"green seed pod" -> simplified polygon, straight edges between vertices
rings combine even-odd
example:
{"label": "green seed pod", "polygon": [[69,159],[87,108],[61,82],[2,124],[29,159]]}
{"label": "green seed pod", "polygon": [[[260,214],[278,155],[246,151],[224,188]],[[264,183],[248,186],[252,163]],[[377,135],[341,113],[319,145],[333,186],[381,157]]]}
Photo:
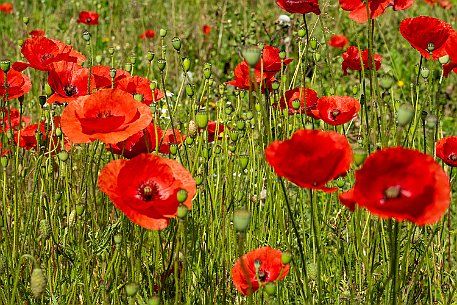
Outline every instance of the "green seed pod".
{"label": "green seed pod", "polygon": [[132,70],[132,64],[130,62],[126,62],[128,63],[125,63],[124,68],[124,70],[130,73]]}
{"label": "green seed pod", "polygon": [[20,39],[17,40],[17,44],[20,48],[21,47],[23,46],[24,40]]}
{"label": "green seed pod", "polygon": [[205,68],[204,67],[203,72],[205,79],[210,79],[211,75],[211,69],[209,68]]}
{"label": "green seed pod", "polygon": [[88,30],[84,30],[82,33],[82,36],[85,41],[89,42],[91,38],[91,35],[89,31]]}
{"label": "green seed pod", "polygon": [[154,92],[157,87],[157,83],[156,81],[152,81],[149,85],[150,89]]}
{"label": "green seed pod", "polygon": [[196,184],[198,186],[202,184],[203,182],[203,176],[201,174],[197,174],[194,178],[195,178]]}
{"label": "green seed pod", "polygon": [[167,63],[165,59],[162,58],[157,60],[158,67],[161,72],[163,72],[166,66],[166,62]]}
{"label": "green seed pod", "polygon": [[414,108],[412,104],[407,102],[400,105],[397,113],[397,117],[398,125],[400,126],[404,126],[410,123],[414,115]]}
{"label": "green seed pod", "polygon": [[136,64],[136,56],[137,55],[134,54],[130,55],[128,59],[131,64],[134,65]]}
{"label": "green seed pod", "polygon": [[135,94],[134,97],[135,100],[139,102],[142,102],[143,100],[143,95],[141,94]]}
{"label": "green seed pod", "polygon": [[132,297],[135,296],[138,291],[139,287],[138,284],[132,282],[126,285],[125,286],[126,293],[128,297]]}
{"label": "green seed pod", "polygon": [[301,101],[298,99],[296,99],[292,101],[292,107],[294,110],[298,110],[301,106]]}
{"label": "green seed pod", "polygon": [[60,161],[64,162],[67,161],[67,160],[69,156],[68,152],[64,151],[62,151],[58,153],[58,157]]}
{"label": "green seed pod", "polygon": [[28,25],[30,20],[29,17],[25,16],[22,18],[23,23],[26,25]]}
{"label": "green seed pod", "polygon": [[188,212],[188,208],[184,205],[179,205],[177,211],[177,215],[180,219],[184,219],[187,216]]}
{"label": "green seed pod", "polygon": [[345,184],[345,183],[344,179],[340,178],[339,177],[336,181],[337,186],[340,188],[342,188]]}
{"label": "green seed pod", "polygon": [[79,204],[75,206],[77,207],[75,208],[77,216],[82,216],[82,215],[84,212],[85,208],[83,204]]}
{"label": "green seed pod", "polygon": [[235,153],[236,147],[236,143],[232,142],[228,145],[228,150],[233,153],[234,151]]}
{"label": "green seed pod", "polygon": [[425,120],[426,127],[430,129],[435,129],[436,125],[437,127],[438,120],[437,116],[433,114],[428,114]]}
{"label": "green seed pod", "polygon": [[160,298],[158,297],[151,297],[153,298],[149,298],[147,301],[147,305],[160,305]]}
{"label": "green seed pod", "polygon": [[182,63],[182,67],[184,72],[188,72],[189,71],[191,62],[190,62],[189,58],[185,57],[184,59],[183,57]]}
{"label": "green seed pod", "polygon": [[429,53],[432,53],[434,51],[435,47],[435,46],[433,42],[429,42],[427,45],[427,49]]}
{"label": "green seed pod", "polygon": [[161,36],[163,39],[167,34],[167,30],[162,28],[159,30],[160,37]]}
{"label": "green seed pod", "polygon": [[422,67],[421,71],[420,75],[421,73],[422,78],[426,79],[428,78],[430,74],[430,70],[428,68],[424,67]]}
{"label": "green seed pod", "polygon": [[147,54],[147,60],[150,62],[154,59],[155,55],[155,53],[151,51],[148,51]]}
{"label": "green seed pod", "polygon": [[360,148],[355,148],[353,151],[353,156],[354,162],[356,165],[357,166],[361,166],[365,160],[367,156],[367,151]]}
{"label": "green seed pod", "polygon": [[186,91],[187,96],[191,98],[194,96],[194,92],[193,88],[191,84],[187,84],[185,89]]}
{"label": "green seed pod", "polygon": [[283,50],[278,53],[280,54],[278,54],[280,59],[283,60],[286,58],[286,52]]}
{"label": "green seed pod", "polygon": [[312,262],[307,264],[307,271],[309,279],[313,280],[317,280],[318,273],[318,269],[317,264],[316,264]]}
{"label": "green seed pod", "polygon": [[43,240],[45,240],[49,238],[51,234],[51,228],[49,223],[46,219],[42,219],[41,221],[40,219],[39,230],[40,234],[40,238]]}
{"label": "green seed pod", "polygon": [[177,195],[177,199],[179,203],[182,203],[186,201],[188,197],[188,192],[184,189],[182,189],[178,191]]}
{"label": "green seed pod", "polygon": [[240,167],[243,171],[244,170],[246,169],[249,162],[249,156],[247,155],[241,155],[239,158]]}
{"label": "green seed pod", "polygon": [[96,55],[95,60],[98,65],[100,65],[103,59],[104,58],[100,55]]}
{"label": "green seed pod", "polygon": [[220,145],[216,145],[214,148],[215,155],[216,154],[220,154],[222,150],[221,146]]}
{"label": "green seed pod", "polygon": [[0,163],[2,167],[6,168],[9,162],[9,160],[7,156],[1,156],[0,159]]}
{"label": "green seed pod", "polygon": [[109,47],[108,49],[108,53],[112,56],[114,55],[115,49],[113,47]]}
{"label": "green seed pod", "polygon": [[305,37],[306,33],[305,29],[301,28],[297,31],[297,35],[301,38]]}
{"label": "green seed pod", "polygon": [[277,91],[279,89],[280,85],[280,83],[276,80],[271,83],[272,90]]}
{"label": "green seed pod", "polygon": [[185,139],[185,143],[189,146],[191,146],[193,144],[194,140],[192,137],[188,137]]}
{"label": "green seed pod", "polygon": [[245,129],[245,125],[246,125],[244,120],[238,120],[236,124],[236,126],[239,131],[243,131]]}
{"label": "green seed pod", "polygon": [[380,81],[380,85],[383,89],[387,90],[391,88],[394,83],[394,79],[390,76],[388,75],[383,76]]}
{"label": "green seed pod", "polygon": [[314,36],[312,39],[311,37],[309,44],[310,42],[310,48],[311,46],[312,50],[317,50],[319,46],[317,39]]}
{"label": "green seed pod", "polygon": [[243,50],[242,51],[242,55],[250,67],[253,68],[256,66],[259,60],[262,53],[262,52],[258,47],[250,46],[252,47],[248,47]]}
{"label": "green seed pod", "polygon": [[44,293],[47,285],[47,281],[44,273],[42,269],[38,268],[34,268],[32,271],[31,278],[31,290],[34,297],[38,299],[42,297],[43,293]]}
{"label": "green seed pod", "polygon": [[121,234],[118,234],[114,235],[114,241],[116,245],[119,245],[122,241],[122,236]]}
{"label": "green seed pod", "polygon": [[174,37],[172,40],[172,45],[175,50],[179,52],[181,48],[181,41],[179,37]]}
{"label": "green seed pod", "polygon": [[264,288],[266,292],[269,296],[274,296],[276,293],[276,284],[273,282],[268,282],[265,284],[265,288]]}
{"label": "green seed pod", "polygon": [[[114,79],[116,76],[117,70],[115,68],[111,68],[109,73],[111,78]],[[131,68],[131,64],[130,66],[129,70]]]}
{"label": "green seed pod", "polygon": [[440,63],[441,64],[443,65],[448,63],[450,59],[449,55],[445,55],[443,56],[438,59]]}
{"label": "green seed pod", "polygon": [[10,60],[1,60],[0,63],[0,67],[3,72],[6,73],[10,70],[11,66],[11,64]]}
{"label": "green seed pod", "polygon": [[55,131],[55,135],[58,137],[61,137],[62,135],[62,131],[60,127],[57,127]]}
{"label": "green seed pod", "polygon": [[170,154],[174,156],[177,154],[178,148],[177,144],[171,143],[169,149],[170,147]]}
{"label": "green seed pod", "polygon": [[208,115],[206,111],[199,111],[196,115],[196,116],[195,120],[198,127],[203,129],[207,127],[208,123]]}
{"label": "green seed pod", "polygon": [[236,232],[246,232],[247,228],[248,228],[251,216],[251,214],[248,210],[244,209],[239,209],[234,211],[233,222]]}

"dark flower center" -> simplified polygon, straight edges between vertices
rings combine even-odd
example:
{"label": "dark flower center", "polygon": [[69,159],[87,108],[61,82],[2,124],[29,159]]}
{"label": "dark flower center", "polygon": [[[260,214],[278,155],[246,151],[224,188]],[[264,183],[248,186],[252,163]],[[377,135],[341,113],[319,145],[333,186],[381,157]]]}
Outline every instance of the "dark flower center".
{"label": "dark flower center", "polygon": [[106,110],[106,111],[99,112],[96,116],[98,118],[108,118],[113,116],[110,111]]}
{"label": "dark flower center", "polygon": [[152,182],[147,182],[140,186],[138,191],[141,197],[144,201],[150,201],[155,199],[159,194],[159,190],[156,183]]}
{"label": "dark flower center", "polygon": [[457,161],[457,154],[453,153],[452,152],[449,156],[449,160],[453,161]]}
{"label": "dark flower center", "polygon": [[41,62],[44,62],[49,59],[53,57],[53,55],[48,53],[46,53],[42,55],[41,58]]}
{"label": "dark flower center", "polygon": [[87,18],[86,21],[88,23],[89,23],[93,20],[91,18]]}
{"label": "dark flower center", "polygon": [[341,111],[337,109],[333,109],[335,110],[332,110],[331,114],[333,118],[334,119],[338,118],[337,117],[341,112]]}
{"label": "dark flower center", "polygon": [[77,90],[76,86],[72,85],[68,85],[64,87],[64,91],[66,95],[66,96],[71,97],[76,94],[77,94]]}
{"label": "dark flower center", "polygon": [[392,186],[386,189],[384,192],[385,199],[395,199],[400,197],[401,195],[402,190],[400,186],[398,185],[394,186]]}
{"label": "dark flower center", "polygon": [[258,275],[261,282],[264,282],[267,278],[267,273],[266,271],[261,269],[260,271],[259,269]]}

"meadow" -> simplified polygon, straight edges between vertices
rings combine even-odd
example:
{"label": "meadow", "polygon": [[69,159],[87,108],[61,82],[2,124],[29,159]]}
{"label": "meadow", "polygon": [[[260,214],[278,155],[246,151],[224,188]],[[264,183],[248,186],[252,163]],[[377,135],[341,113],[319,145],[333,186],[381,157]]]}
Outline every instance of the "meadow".
{"label": "meadow", "polygon": [[453,304],[457,304],[457,197],[457,44],[457,3],[444,0],[339,0],[271,0],[68,1],[6,1],[0,5],[0,304]]}

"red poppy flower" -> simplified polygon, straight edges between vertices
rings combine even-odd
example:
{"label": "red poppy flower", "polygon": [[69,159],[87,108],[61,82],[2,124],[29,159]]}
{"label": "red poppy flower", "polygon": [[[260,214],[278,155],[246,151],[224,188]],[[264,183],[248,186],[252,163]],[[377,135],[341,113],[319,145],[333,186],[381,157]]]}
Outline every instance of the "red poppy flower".
{"label": "red poppy flower", "polygon": [[326,96],[320,98],[317,102],[317,109],[312,111],[314,114],[319,116],[323,121],[333,126],[341,125],[346,123],[352,119],[356,116],[360,109],[360,102],[356,99],[352,97],[346,96]]}
{"label": "red poppy flower", "polygon": [[96,12],[88,11],[83,11],[79,13],[79,19],[76,21],[79,23],[83,23],[89,25],[97,25],[99,16]]}
{"label": "red poppy flower", "polygon": [[148,105],[152,104],[152,103],[156,102],[164,97],[164,93],[157,89],[154,90],[154,97],[150,86],[151,81],[143,77],[139,76],[129,76],[121,79],[115,84],[115,87],[129,93],[133,95],[139,94],[142,95],[142,103]]}
{"label": "red poppy flower", "polygon": [[144,39],[149,38],[147,39],[152,39],[154,38],[156,33],[155,32],[154,30],[148,29],[149,30],[145,30],[140,36],[140,39]]}
{"label": "red poppy flower", "polygon": [[45,31],[38,29],[34,30],[33,29],[30,33],[29,31],[29,35],[32,37],[36,37],[45,36]]}
{"label": "red poppy flower", "polygon": [[152,119],[152,114],[148,106],[138,102],[129,94],[121,90],[115,89],[102,89],[90,95],[81,97],[67,106],[62,113],[62,129],[66,136],[74,143],[89,143],[97,139],[107,144],[114,144],[125,140],[148,126]]}
{"label": "red poppy flower", "polygon": [[266,81],[267,85],[274,81],[276,77],[272,76],[268,77],[264,71],[262,74],[260,70],[255,69],[253,75],[252,81],[249,74],[249,65],[244,61],[235,67],[234,75],[235,73],[235,79],[226,83],[245,90],[256,90],[256,87],[259,88],[262,82]]}
{"label": "red poppy flower", "polygon": [[202,30],[203,34],[205,35],[209,35],[212,29],[211,28],[208,24],[204,24],[206,25],[203,25]]}
{"label": "red poppy flower", "polygon": [[430,56],[429,50],[432,50],[432,59],[435,60],[447,54],[446,47],[446,43],[451,34],[454,33],[452,26],[439,19],[427,16],[420,16],[413,18],[405,18],[400,24],[400,32],[405,39],[409,42],[411,46],[420,52],[422,56],[429,60]]}
{"label": "red poppy flower", "polygon": [[50,63],[61,61],[74,62],[79,64],[83,63],[86,59],[82,54],[72,49],[73,48],[57,40],[51,39],[41,36],[35,36],[27,39],[24,43],[21,50],[22,53],[29,63],[16,62],[13,66],[14,69],[21,71],[30,66],[35,69],[42,71],[48,71]]}
{"label": "red poppy flower", "polygon": [[[232,269],[232,278],[235,286],[239,292],[245,295],[249,295],[256,292],[260,286],[268,282],[273,282],[277,280],[282,280],[289,272],[290,268],[289,264],[284,265],[282,262],[282,252],[267,246],[256,249],[242,256],[234,265]],[[257,271],[255,265],[259,266]]]}
{"label": "red poppy flower", "polygon": [[13,7],[11,3],[6,2],[1,4],[0,5],[0,10],[1,12],[9,14],[12,13],[13,9]]}
{"label": "red poppy flower", "polygon": [[[369,11],[370,19],[374,19],[379,16],[382,15],[387,7],[392,6],[395,11],[400,10],[404,10],[408,8],[414,4],[414,0],[368,0],[369,5],[368,6]],[[344,11],[350,11],[349,17],[353,20],[359,23],[365,22],[368,20],[367,9],[365,1],[361,0],[339,0],[340,6]]]}
{"label": "red poppy flower", "polygon": [[179,145],[183,143],[186,138],[186,136],[180,133],[180,131],[176,129],[172,130],[173,129],[169,129],[163,132],[162,133],[162,137],[160,141],[160,143],[159,152],[163,154],[169,154],[170,152],[170,146],[173,145]]}
{"label": "red poppy flower", "polygon": [[129,160],[114,160],[104,167],[99,176],[98,185],[101,191],[107,194],[116,207],[120,210],[134,223],[148,229],[158,230],[166,228],[169,221],[168,219],[176,216],[179,203],[177,199],[177,193],[182,189],[186,190],[188,194],[187,200],[183,203],[189,210],[192,206],[192,199],[196,192],[196,183],[191,174],[179,163],[175,161],[150,154],[141,154]]}
{"label": "red poppy flower", "polygon": [[[315,119],[319,119],[319,117],[315,115],[312,111],[317,105],[318,96],[316,92],[312,89],[306,88],[305,93],[306,91],[306,103],[305,100],[305,96],[304,92],[303,87],[299,87],[301,88],[296,88],[292,90],[285,91],[285,98],[282,96],[279,104],[273,105],[277,108],[283,109],[288,109],[288,114],[293,115],[299,113],[305,113],[309,116],[313,117]],[[294,109],[294,101],[299,101],[300,103],[298,109],[296,106]]]}
{"label": "red poppy flower", "polygon": [[448,0],[424,0],[424,1],[432,6],[436,6],[434,5],[439,4],[439,6],[445,9],[449,9],[452,8],[452,5],[450,1]]}
{"label": "red poppy flower", "polygon": [[7,91],[4,86],[5,80],[5,73],[0,68],[0,100],[8,93],[8,100],[20,97],[29,92],[32,86],[30,79],[25,75],[11,68],[7,73]]}
{"label": "red poppy flower", "polygon": [[[50,64],[50,68],[48,76],[48,84],[54,92],[46,102],[50,104],[55,103],[68,103],[77,99],[78,97],[86,95],[89,93],[88,86],[89,69],[81,67],[78,64],[64,61],[61,61]],[[91,92],[95,87],[95,80],[92,76],[90,80]]]}
{"label": "red poppy flower", "polygon": [[268,146],[265,151],[266,155],[266,159],[273,168],[276,174],[287,179],[301,187],[322,190],[328,192],[336,191],[336,188],[326,188],[325,184],[341,175],[345,174],[349,168],[352,161],[352,150],[345,136],[335,132],[327,132],[316,130],[299,130],[293,134],[291,139],[283,141],[275,141]]}
{"label": "red poppy flower", "polygon": [[8,149],[4,149],[1,142],[0,143],[0,157],[6,156],[10,154],[11,151]]}
{"label": "red poppy flower", "polygon": [[457,62],[454,62],[454,61],[447,64],[443,65],[443,74],[445,77],[449,77],[448,76],[451,71],[455,71],[453,72],[457,73]]}
{"label": "red poppy flower", "polygon": [[[347,69],[362,71],[362,66],[360,58],[359,49],[354,46],[349,46],[347,51],[342,54],[343,60],[342,65],[343,75],[347,75]],[[361,51],[362,55],[363,67],[366,70],[370,70],[372,66],[372,62],[371,64],[368,57],[368,49]],[[381,66],[382,56],[375,54],[374,53],[373,57],[375,65],[377,72]]]}
{"label": "red poppy flower", "polygon": [[343,49],[349,42],[348,38],[344,35],[335,35],[331,37],[331,38],[328,42],[329,45],[333,47]]}
{"label": "red poppy flower", "polygon": [[[214,142],[217,133],[217,135],[219,140],[222,140],[222,136],[224,132],[225,126],[223,123],[221,123],[214,121],[209,120],[206,128],[207,132],[208,132],[208,141],[209,143]],[[201,132],[205,129],[199,128],[199,132]]]}
{"label": "red poppy flower", "polygon": [[319,7],[318,0],[276,0],[276,4],[286,11],[290,13],[302,14],[309,13],[313,13],[317,15],[320,15],[320,11]]}
{"label": "red poppy flower", "polygon": [[339,195],[340,201],[353,211],[356,202],[358,206],[364,207],[374,214],[384,218],[394,218],[398,221],[408,220],[418,225],[434,224],[438,221],[448,208],[450,201],[450,184],[447,176],[442,168],[432,157],[415,150],[398,147],[384,149],[374,153],[367,158],[363,166],[355,175],[356,181],[353,189]]}
{"label": "red poppy flower", "polygon": [[452,167],[457,167],[457,136],[450,136],[443,138],[436,143],[436,155],[446,164]]}
{"label": "red poppy flower", "polygon": [[[111,88],[112,84],[112,79],[110,74],[111,68],[107,66],[99,65],[97,66],[93,66],[91,71],[93,76],[95,80],[95,87],[98,89],[107,88]],[[116,74],[114,79],[114,83],[116,83],[122,79],[131,76],[130,73],[124,70],[120,69],[116,69]]]}
{"label": "red poppy flower", "polygon": [[[15,131],[14,141],[21,147],[27,150],[32,150],[30,149],[38,150],[38,147],[42,147],[47,150],[48,148],[53,153],[57,152],[61,150],[61,140],[53,134],[52,126],[44,120],[39,123],[30,125],[29,125],[19,131]],[[68,152],[71,148],[71,144],[67,137],[64,137],[63,148]],[[61,117],[57,116],[53,117],[54,125],[54,129],[60,127],[61,127]],[[37,143],[37,139],[39,139],[40,143]]]}
{"label": "red poppy flower", "polygon": [[[255,67],[255,70],[261,71],[263,65],[263,71],[269,76],[274,76],[280,71],[281,67],[281,59],[279,56],[280,50],[274,47],[266,45],[263,49],[261,58]],[[285,66],[292,62],[292,59],[286,57],[283,62]]]}
{"label": "red poppy flower", "polygon": [[8,110],[7,108],[0,108],[0,113],[3,112],[3,116],[2,114],[3,119],[0,123],[0,133],[3,133],[11,129],[11,128],[16,129],[19,127],[27,126],[30,122],[31,121],[30,117],[26,116],[21,116],[19,110],[12,108]]}
{"label": "red poppy flower", "polygon": [[114,144],[107,145],[107,149],[116,154],[121,155],[128,159],[130,159],[142,153],[150,153],[156,149],[157,144],[159,144],[162,137],[163,132],[160,127],[155,125],[151,122],[146,128],[131,136],[127,139],[125,141]]}

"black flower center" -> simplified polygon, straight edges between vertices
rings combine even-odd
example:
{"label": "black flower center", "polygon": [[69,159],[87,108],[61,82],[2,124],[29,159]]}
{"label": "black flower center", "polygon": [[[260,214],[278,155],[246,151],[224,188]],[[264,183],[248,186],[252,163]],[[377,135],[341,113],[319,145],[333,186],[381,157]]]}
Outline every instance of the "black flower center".
{"label": "black flower center", "polygon": [[53,57],[53,55],[48,53],[46,53],[42,55],[41,58],[41,62],[44,62],[49,59]]}
{"label": "black flower center", "polygon": [[138,190],[141,197],[144,201],[150,201],[155,199],[159,194],[159,190],[156,183],[152,182],[147,182],[149,183],[145,183],[139,187],[139,190]]}
{"label": "black flower center", "polygon": [[89,23],[93,20],[91,18],[87,18],[86,21],[88,23]]}
{"label": "black flower center", "polygon": [[451,153],[448,158],[449,158],[449,160],[453,161],[457,161],[457,154],[453,153]]}
{"label": "black flower center", "polygon": [[108,118],[113,116],[110,111],[101,111],[103,112],[99,112],[96,116],[98,118]]}
{"label": "black flower center", "polygon": [[77,95],[77,90],[76,86],[72,85],[68,85],[64,87],[64,91],[66,95],[66,96],[71,97],[75,95],[76,93]]}
{"label": "black flower center", "polygon": [[335,109],[331,111],[331,114],[333,118],[334,119],[338,118],[337,117],[341,112],[340,110],[336,109]]}
{"label": "black flower center", "polygon": [[266,281],[268,273],[264,270],[260,269],[258,273],[259,278],[261,282],[262,282]]}

